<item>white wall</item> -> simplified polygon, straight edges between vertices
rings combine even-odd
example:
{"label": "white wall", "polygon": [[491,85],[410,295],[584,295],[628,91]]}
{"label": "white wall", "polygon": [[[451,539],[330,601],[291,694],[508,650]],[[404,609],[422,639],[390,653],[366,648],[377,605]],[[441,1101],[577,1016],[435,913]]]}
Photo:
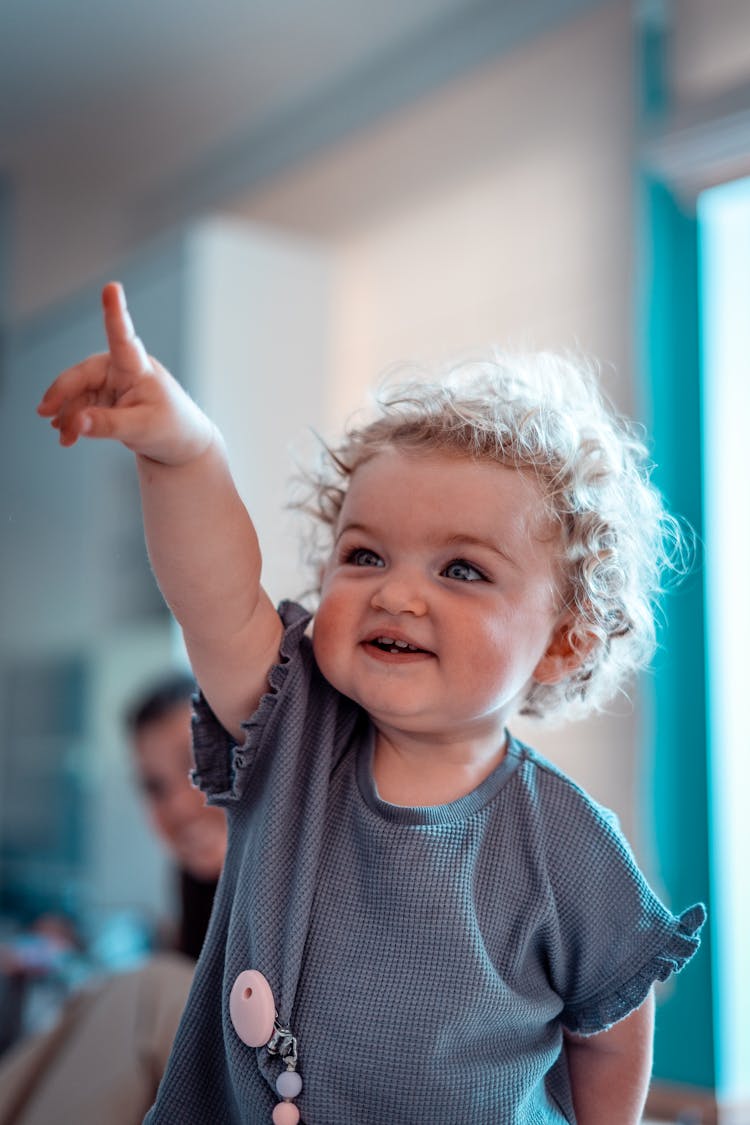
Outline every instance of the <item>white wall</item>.
{"label": "white wall", "polygon": [[[522,346],[582,347],[623,369],[623,392],[628,389],[631,201],[629,88],[630,50],[628,25],[617,11],[606,11],[516,55],[505,64],[486,68],[457,91],[462,113],[443,134],[441,158],[447,175],[432,174],[421,195],[341,240],[337,383],[342,400],[350,393],[354,371],[369,382],[383,366],[400,359],[439,357],[492,343]],[[470,161],[462,131],[466,121],[479,123],[474,159]],[[423,108],[427,117],[444,112],[452,91],[446,91],[438,105]],[[420,136],[420,114],[412,114],[413,135]],[[394,151],[386,169],[399,159]]]}
{"label": "white wall", "polygon": [[295,461],[311,430],[323,428],[326,374],[330,367],[331,313],[331,270],[328,251],[309,240],[221,218],[198,225],[188,233],[184,379],[198,401],[219,427],[225,439],[235,480],[255,523],[263,553],[263,582],[273,601],[302,595],[310,580],[301,564],[298,517],[287,510]]}

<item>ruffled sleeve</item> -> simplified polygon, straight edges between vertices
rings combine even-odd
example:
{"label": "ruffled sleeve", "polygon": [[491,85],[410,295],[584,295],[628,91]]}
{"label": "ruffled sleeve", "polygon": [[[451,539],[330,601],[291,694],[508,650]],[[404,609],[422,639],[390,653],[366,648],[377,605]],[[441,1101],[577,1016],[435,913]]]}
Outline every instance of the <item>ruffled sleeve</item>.
{"label": "ruffled sleeve", "polygon": [[193,733],[193,747],[195,767],[192,773],[193,782],[205,792],[210,803],[221,804],[231,802],[241,796],[246,780],[262,745],[264,732],[279,702],[289,689],[294,690],[295,682],[308,676],[313,659],[311,650],[305,644],[305,631],[311,615],[295,602],[280,603],[278,611],[284,625],[279,661],[270,669],[268,690],[262,697],[254,714],[243,725],[246,739],[240,746],[216,718],[203,695],[199,693],[194,702]]}
{"label": "ruffled sleeve", "polygon": [[630,978],[602,994],[565,1009],[563,1013],[563,1023],[569,1030],[584,1036],[600,1033],[627,1016],[642,1004],[656,981],[663,982],[686,965],[698,950],[700,943],[700,931],[706,919],[706,908],[699,902],[674,919],[675,925],[671,932],[665,936],[663,947],[646,961]]}

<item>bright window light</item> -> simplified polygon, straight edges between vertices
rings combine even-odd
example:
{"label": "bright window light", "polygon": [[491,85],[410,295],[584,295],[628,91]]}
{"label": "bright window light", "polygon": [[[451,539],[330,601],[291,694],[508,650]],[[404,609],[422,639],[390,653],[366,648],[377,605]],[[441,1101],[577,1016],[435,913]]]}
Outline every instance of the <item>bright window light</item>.
{"label": "bright window light", "polygon": [[722,1099],[750,1098],[750,960],[747,955],[750,924],[750,738],[748,734],[750,611],[750,178],[706,191],[699,200],[703,323],[703,386],[706,586],[709,710],[709,759],[712,831],[712,924],[717,1045],[717,1087]]}

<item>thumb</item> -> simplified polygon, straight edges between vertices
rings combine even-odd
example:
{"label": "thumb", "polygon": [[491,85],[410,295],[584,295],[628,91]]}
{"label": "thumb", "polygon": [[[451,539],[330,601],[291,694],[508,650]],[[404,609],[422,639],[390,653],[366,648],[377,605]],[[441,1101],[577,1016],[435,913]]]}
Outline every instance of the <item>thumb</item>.
{"label": "thumb", "polygon": [[129,448],[137,448],[138,443],[142,441],[147,428],[146,420],[147,408],[137,405],[127,407],[90,407],[80,413],[79,430],[80,435],[89,438],[100,438],[118,440]]}

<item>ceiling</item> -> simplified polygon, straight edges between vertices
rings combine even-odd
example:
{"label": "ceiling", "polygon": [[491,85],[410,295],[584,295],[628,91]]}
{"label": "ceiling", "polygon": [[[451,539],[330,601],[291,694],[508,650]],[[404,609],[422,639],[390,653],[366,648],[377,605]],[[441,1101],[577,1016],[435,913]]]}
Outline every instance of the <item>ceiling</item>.
{"label": "ceiling", "polygon": [[26,133],[70,120],[73,114],[89,115],[116,101],[152,99],[207,96],[216,103],[242,91],[248,126],[310,93],[320,84],[350,72],[434,24],[472,7],[468,0],[381,0],[377,5],[364,0],[130,0],[126,3],[102,0],[5,0],[0,7],[0,143],[13,145]]}
{"label": "ceiling", "polygon": [[35,0],[2,0],[0,7],[0,171],[13,180],[51,163],[68,176],[78,167],[83,191],[95,172],[99,187],[118,182],[147,217],[146,226],[158,227],[164,214],[179,218],[232,197],[334,141],[427,92],[473,66],[595,6],[596,0],[349,0]]}

